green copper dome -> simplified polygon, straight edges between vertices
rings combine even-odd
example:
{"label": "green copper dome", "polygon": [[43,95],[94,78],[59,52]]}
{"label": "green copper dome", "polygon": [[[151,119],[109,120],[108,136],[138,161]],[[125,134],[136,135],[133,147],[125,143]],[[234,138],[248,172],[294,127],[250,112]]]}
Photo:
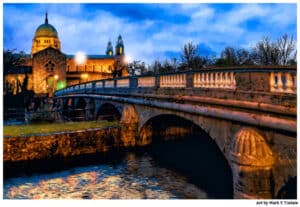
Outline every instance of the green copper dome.
{"label": "green copper dome", "polygon": [[46,14],[45,23],[39,26],[36,31],[35,33],[35,37],[58,37],[58,34],[56,30],[52,25],[48,23],[47,12]]}

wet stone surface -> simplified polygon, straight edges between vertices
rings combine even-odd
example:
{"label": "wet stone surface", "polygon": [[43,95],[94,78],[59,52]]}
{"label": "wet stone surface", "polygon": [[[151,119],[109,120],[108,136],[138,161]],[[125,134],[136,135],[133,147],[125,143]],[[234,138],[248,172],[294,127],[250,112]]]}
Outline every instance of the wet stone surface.
{"label": "wet stone surface", "polygon": [[134,153],[127,153],[122,161],[113,165],[105,164],[93,165],[85,167],[79,167],[59,172],[44,174],[34,174],[31,176],[25,177],[9,178],[4,180],[4,199],[179,199],[183,198],[188,199],[200,199],[207,198],[207,194],[202,190],[193,184],[189,183],[185,177],[173,171],[157,166],[149,155],[140,155],[138,156]]}

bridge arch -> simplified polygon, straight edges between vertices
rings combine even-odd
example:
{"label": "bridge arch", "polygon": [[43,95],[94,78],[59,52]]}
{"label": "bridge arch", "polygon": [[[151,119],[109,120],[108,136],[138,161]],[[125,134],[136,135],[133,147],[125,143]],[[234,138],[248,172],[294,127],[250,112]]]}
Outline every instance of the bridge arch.
{"label": "bridge arch", "polygon": [[111,121],[120,121],[122,112],[117,106],[112,103],[108,102],[106,102],[101,104],[98,106],[96,114],[96,119],[99,120],[99,119]]}
{"label": "bridge arch", "polygon": [[171,114],[159,114],[161,115],[153,116],[140,127],[139,134],[137,141],[137,145],[143,146],[147,145],[153,148],[153,153],[160,159],[166,159],[166,162],[172,164],[172,166],[178,166],[178,170],[184,173],[188,173],[199,187],[205,189],[209,197],[214,198],[215,195],[218,198],[233,198],[233,179],[230,164],[223,152],[220,149],[217,143],[200,127],[191,120],[186,119],[177,115]]}
{"label": "bridge arch", "polygon": [[75,99],[74,104],[75,105],[74,110],[72,114],[71,119],[75,120],[76,121],[82,121],[86,119],[85,112],[85,108],[87,104],[85,98],[81,97],[79,97]]}

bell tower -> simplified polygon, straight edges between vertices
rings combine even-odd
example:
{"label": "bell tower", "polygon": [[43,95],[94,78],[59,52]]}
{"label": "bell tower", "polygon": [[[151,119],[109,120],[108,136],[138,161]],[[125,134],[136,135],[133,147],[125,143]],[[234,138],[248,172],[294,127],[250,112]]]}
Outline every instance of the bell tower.
{"label": "bell tower", "polygon": [[113,56],[113,49],[111,41],[109,41],[107,45],[106,54],[107,55],[109,56]]}
{"label": "bell tower", "polygon": [[115,54],[118,55],[124,55],[124,46],[123,41],[121,35],[119,35],[117,41],[115,51],[116,49]]}

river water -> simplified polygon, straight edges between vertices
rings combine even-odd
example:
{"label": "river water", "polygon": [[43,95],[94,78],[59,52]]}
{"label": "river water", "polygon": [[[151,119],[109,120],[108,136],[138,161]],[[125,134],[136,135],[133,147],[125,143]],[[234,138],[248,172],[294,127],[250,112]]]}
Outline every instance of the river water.
{"label": "river water", "polygon": [[[200,143],[190,142],[185,140],[182,142],[176,142],[172,144],[164,144],[148,148],[136,149],[119,152],[112,152],[105,155],[91,155],[69,160],[59,161],[44,161],[28,165],[26,169],[18,170],[4,171],[4,199],[199,199],[232,198],[232,189],[225,186],[231,185],[232,180],[228,179],[221,162],[213,159],[215,152],[204,144]],[[190,143],[186,147],[185,143]]]}
{"label": "river water", "polygon": [[207,198],[206,193],[195,185],[189,182],[185,176],[157,165],[150,156],[146,154],[142,155],[138,155],[133,152],[128,152],[118,164],[104,164],[92,165],[84,167],[78,167],[58,172],[43,174],[34,174],[30,176],[11,178],[5,180],[4,185],[4,199],[161,199],[184,198]]}

